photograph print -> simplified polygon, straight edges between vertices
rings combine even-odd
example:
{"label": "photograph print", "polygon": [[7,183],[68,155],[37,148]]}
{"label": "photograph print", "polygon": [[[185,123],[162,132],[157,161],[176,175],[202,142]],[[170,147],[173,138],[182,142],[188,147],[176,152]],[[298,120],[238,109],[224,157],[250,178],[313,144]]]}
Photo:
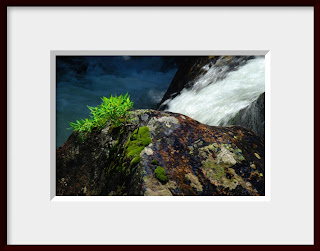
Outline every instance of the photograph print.
{"label": "photograph print", "polygon": [[56,196],[265,196],[265,56],[210,55],[206,56],[132,56],[128,55],[110,56],[82,56],[56,55],[55,59],[56,109]]}

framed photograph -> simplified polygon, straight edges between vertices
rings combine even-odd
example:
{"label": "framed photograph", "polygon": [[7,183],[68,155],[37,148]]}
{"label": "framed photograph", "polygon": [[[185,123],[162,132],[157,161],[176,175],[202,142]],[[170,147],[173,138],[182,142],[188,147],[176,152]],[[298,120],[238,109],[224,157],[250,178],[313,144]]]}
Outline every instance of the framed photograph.
{"label": "framed photograph", "polygon": [[123,3],[116,7],[95,2],[92,6],[78,6],[73,2],[39,5],[28,3],[22,6],[10,1],[0,7],[4,15],[2,29],[2,48],[3,78],[7,84],[2,93],[6,93],[7,123],[7,165],[2,169],[1,248],[28,248],[37,245],[50,245],[58,247],[84,249],[125,248],[125,245],[139,245],[138,249],[149,249],[161,245],[199,245],[198,249],[229,248],[233,245],[248,245],[244,248],[254,249],[256,245],[302,245],[306,248],[319,249],[319,162],[315,152],[318,148],[319,68],[319,3],[315,1],[304,7],[237,7],[203,3],[198,6],[139,6]]}
{"label": "framed photograph", "polygon": [[218,52],[190,51],[184,52],[180,51],[173,55],[168,52],[114,52],[97,52],[86,55],[82,52],[58,52],[52,51],[51,56],[52,68],[52,95],[56,112],[51,134],[56,136],[56,161],[52,166],[52,173],[57,174],[51,183],[57,187],[52,192],[52,197],[57,196],[215,196],[255,196],[269,196],[269,183],[266,190],[265,177],[270,170],[265,168],[265,65],[269,63],[267,52],[239,52],[234,55],[222,55]]}

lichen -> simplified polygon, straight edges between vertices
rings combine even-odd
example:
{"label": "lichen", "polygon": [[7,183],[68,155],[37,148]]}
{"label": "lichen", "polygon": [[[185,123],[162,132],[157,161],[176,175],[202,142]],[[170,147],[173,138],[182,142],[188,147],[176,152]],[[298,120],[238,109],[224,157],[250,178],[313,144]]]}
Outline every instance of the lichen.
{"label": "lichen", "polygon": [[144,154],[149,155],[153,155],[153,150],[151,148],[152,144],[149,144],[150,147],[146,147],[141,151],[140,156],[141,158]]}
{"label": "lichen", "polygon": [[244,185],[243,179],[238,175],[236,173],[231,167],[245,160],[240,149],[228,143],[226,144],[220,144],[214,143],[204,147],[199,148],[199,154],[203,159],[202,163],[205,170],[205,174],[210,180],[210,181],[216,185],[219,185],[230,190],[234,189],[240,184],[241,186]]}
{"label": "lichen", "polygon": [[255,153],[253,154],[257,157],[256,158],[260,159],[262,158],[258,155],[260,154]]}
{"label": "lichen", "polygon": [[158,180],[154,177],[150,176],[145,176],[144,178],[144,182],[146,189],[144,193],[144,196],[171,196],[173,195],[170,190],[176,188],[176,184],[174,182],[170,181],[165,184],[163,184]]}
{"label": "lichen", "polygon": [[186,181],[187,179],[190,183],[191,187],[192,187],[198,192],[202,192],[203,190],[203,188],[197,176],[196,176],[191,173],[189,173],[185,175]]}
{"label": "lichen", "polygon": [[253,169],[256,169],[256,165],[254,163],[249,166]]}
{"label": "lichen", "polygon": [[149,128],[151,133],[151,137],[155,137],[152,135],[157,134],[158,134],[159,130],[164,134],[167,136],[171,134],[175,129],[179,127],[179,120],[169,114],[161,113],[161,117],[159,118],[153,117],[149,120],[147,125]]}
{"label": "lichen", "polygon": [[207,160],[209,161],[204,162],[204,167],[206,171],[206,173],[209,178],[213,178],[214,180],[219,181],[224,175],[225,177],[225,170],[223,164],[218,164],[213,161]]}
{"label": "lichen", "polygon": [[222,180],[222,186],[229,189],[230,190],[231,190],[235,189],[238,185],[239,183],[237,179],[229,179],[225,177],[223,177]]}
{"label": "lichen", "polygon": [[218,152],[217,159],[218,159],[217,162],[219,164],[221,162],[231,166],[236,164],[237,162],[234,157],[234,154],[232,152],[233,149],[229,147],[223,147],[219,153]]}

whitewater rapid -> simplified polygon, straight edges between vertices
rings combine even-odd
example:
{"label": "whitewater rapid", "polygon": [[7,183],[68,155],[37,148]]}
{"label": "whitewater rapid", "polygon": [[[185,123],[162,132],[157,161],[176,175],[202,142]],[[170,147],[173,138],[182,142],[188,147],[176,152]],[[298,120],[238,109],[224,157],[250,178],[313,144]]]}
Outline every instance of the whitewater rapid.
{"label": "whitewater rapid", "polygon": [[265,91],[265,61],[264,57],[259,57],[248,61],[245,65],[241,66],[238,70],[227,73],[225,77],[221,80],[217,77],[217,70],[213,67],[209,68],[206,66],[208,70],[206,74],[199,78],[195,83],[191,89],[183,89],[179,95],[167,103],[168,107],[166,110],[172,112],[184,114],[202,123],[215,126],[222,126],[227,125],[230,120],[236,115],[238,111],[250,105],[253,101],[257,99],[259,95]]}

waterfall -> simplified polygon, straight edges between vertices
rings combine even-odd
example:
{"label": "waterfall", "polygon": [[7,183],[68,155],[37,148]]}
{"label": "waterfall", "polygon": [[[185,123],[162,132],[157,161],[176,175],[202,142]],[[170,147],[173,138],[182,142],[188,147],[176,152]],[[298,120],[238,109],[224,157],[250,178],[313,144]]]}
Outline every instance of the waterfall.
{"label": "waterfall", "polygon": [[[265,91],[265,61],[264,57],[259,57],[248,61],[248,62],[244,65],[233,71],[227,73],[223,70],[214,67],[205,66],[207,71],[207,72],[196,81],[192,88],[188,89],[183,89],[180,94],[173,99],[167,102],[168,107],[167,111],[184,114],[202,123],[217,126],[225,126],[237,113],[237,112],[251,104],[259,95]],[[223,77],[219,77],[222,73]]]}

